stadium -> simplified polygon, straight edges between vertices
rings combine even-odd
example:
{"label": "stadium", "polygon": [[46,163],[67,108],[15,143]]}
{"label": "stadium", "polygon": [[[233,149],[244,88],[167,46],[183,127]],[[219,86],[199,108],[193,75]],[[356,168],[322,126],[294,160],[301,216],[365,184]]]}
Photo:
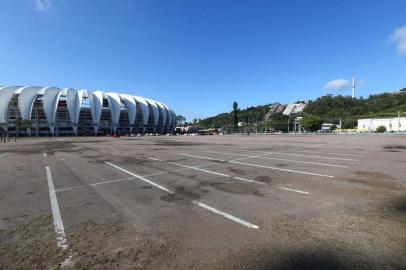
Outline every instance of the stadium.
{"label": "stadium", "polygon": [[87,136],[138,134],[167,134],[174,130],[176,114],[170,107],[160,102],[151,99],[125,94],[120,94],[113,92],[106,93],[101,91],[76,90],[72,88],[66,88],[31,86],[8,86],[0,88],[0,126],[3,132],[7,132],[9,136]]}

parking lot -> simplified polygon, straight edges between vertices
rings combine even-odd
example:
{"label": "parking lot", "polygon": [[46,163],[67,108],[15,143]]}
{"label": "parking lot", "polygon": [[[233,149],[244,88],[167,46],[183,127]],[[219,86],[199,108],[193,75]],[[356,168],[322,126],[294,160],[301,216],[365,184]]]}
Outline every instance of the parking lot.
{"label": "parking lot", "polygon": [[111,268],[139,269],[406,269],[406,137],[386,136],[387,137],[354,135],[316,136],[253,136],[173,136],[112,138],[102,137],[54,138],[26,139],[0,144],[0,268],[54,268],[58,266],[68,269]]}

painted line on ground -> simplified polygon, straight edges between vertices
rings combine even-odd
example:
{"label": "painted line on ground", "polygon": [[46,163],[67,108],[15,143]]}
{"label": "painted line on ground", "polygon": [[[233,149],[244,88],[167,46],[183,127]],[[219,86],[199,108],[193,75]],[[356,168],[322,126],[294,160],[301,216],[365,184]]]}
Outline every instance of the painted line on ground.
{"label": "painted line on ground", "polygon": [[310,193],[308,192],[299,190],[283,187],[278,187],[278,188],[283,190],[295,192],[308,195]]}
{"label": "painted line on ground", "polygon": [[[346,165],[342,165],[327,163],[314,162],[297,160],[285,159],[281,158],[267,157],[268,154],[253,156],[241,154],[229,153],[219,152],[215,152],[217,153],[218,153],[226,155],[234,155],[248,157],[243,159],[256,158],[267,159],[273,160],[286,161],[294,163],[299,163],[316,165],[325,166],[338,167],[345,168],[349,167]],[[241,159],[236,159],[232,161],[234,161],[243,160]],[[214,152],[210,151],[210,152],[214,153]]]}
{"label": "painted line on ground", "polygon": [[214,158],[208,157],[199,156],[187,154],[181,153],[182,154],[178,154],[180,155],[192,157],[198,157],[202,159],[210,160],[214,160],[219,161],[226,162],[226,160]]}
{"label": "painted line on ground", "polygon": [[47,153],[45,151],[43,154],[44,157],[47,157]]}
{"label": "painted line on ground", "polygon": [[200,171],[216,175],[234,179],[247,182],[254,183],[262,185],[265,185],[265,183],[260,182],[253,180],[243,178],[239,177],[232,176],[230,175],[217,172],[204,169],[201,169],[201,167],[195,167],[181,164],[173,162],[169,162],[163,161],[163,162],[174,165],[182,167],[189,169]]}
{"label": "painted line on ground", "polygon": [[[113,183],[126,181],[136,179],[135,177],[130,177],[128,178],[124,178],[113,180],[103,181],[90,184],[73,186],[64,188],[57,189],[54,191],[58,192],[67,191],[74,189],[83,188],[87,187],[100,185]],[[180,169],[160,172],[144,175],[140,176],[142,177],[146,177],[162,175],[170,173],[183,171],[188,170],[190,169],[188,168],[184,168]],[[212,166],[212,164],[208,164],[210,165],[199,166],[199,168],[205,167]]]}
{"label": "painted line on ground", "polygon": [[47,166],[46,169],[47,179],[49,191],[51,206],[53,216],[54,226],[55,231],[57,235],[57,243],[58,247],[60,247],[64,250],[66,250],[68,246],[64,229],[58,203],[54,186],[51,172],[50,167]]}
{"label": "painted line on ground", "polygon": [[0,158],[6,155],[8,152],[4,152],[6,153],[0,154]]}
{"label": "painted line on ground", "polygon": [[115,180],[105,181],[90,184],[82,185],[81,185],[69,187],[57,189],[54,191],[57,192],[66,191],[74,189],[87,187],[101,185],[103,184],[114,183],[129,180],[134,179],[134,177],[129,177],[131,178],[124,178]]}
{"label": "painted line on ground", "polygon": [[[352,161],[359,161],[355,159],[344,158],[332,157],[323,156],[313,155],[305,155],[289,153],[277,152],[270,152],[267,154],[272,155],[272,154],[289,155],[302,157],[305,157],[310,158],[308,157],[317,158],[328,159],[335,160]],[[263,151],[262,153],[264,153]]]}
{"label": "painted line on ground", "polygon": [[262,185],[267,185],[264,183],[253,180],[247,179],[240,177],[233,176],[232,178],[243,181],[254,183]]}
{"label": "painted line on ground", "polygon": [[240,224],[249,228],[257,229],[260,228],[256,225],[243,220],[227,213],[219,210],[208,205],[195,200],[190,200],[172,191],[167,188],[147,179],[146,178],[133,173],[127,170],[109,162],[104,162],[107,164],[115,168],[135,177],[166,192],[170,194],[175,194],[180,197],[191,202],[193,204],[201,207],[211,212],[215,213],[235,222]]}
{"label": "painted line on ground", "polygon": [[147,158],[155,161],[162,161],[162,160],[155,158]]}
{"label": "painted line on ground", "polygon": [[[45,167],[46,171],[50,198],[52,212],[54,224],[54,229],[57,236],[56,235],[57,242],[57,246],[65,250],[68,248],[66,237],[62,220],[59,207],[55,190],[52,178],[50,167],[46,166],[48,167]],[[68,255],[62,263],[61,261],[61,267],[69,266],[71,263],[72,256]]]}
{"label": "painted line on ground", "polygon": [[212,174],[226,177],[230,177],[230,175],[225,174],[212,171],[208,171],[210,170],[203,169],[196,167],[185,165],[173,162],[166,162],[166,163],[182,167],[191,169],[204,172]]}
{"label": "painted line on ground", "polygon": [[[311,175],[318,176],[322,177],[335,178],[334,176],[321,174],[309,172],[295,170],[279,168],[270,166],[261,165],[249,163],[238,162],[237,160],[242,160],[240,159],[236,159],[234,160],[230,160],[226,162],[231,163],[243,165],[264,168],[276,170],[289,172],[301,174]],[[260,157],[262,156],[251,156],[248,158]],[[211,151],[204,151],[207,152],[213,152]],[[237,155],[239,154],[234,154]]]}
{"label": "painted line on ground", "polygon": [[[329,152],[312,151],[300,150],[287,150],[285,151],[290,152],[307,153],[323,154],[334,155],[346,156],[359,157],[364,157],[364,155],[354,154],[339,153]],[[311,148],[307,148],[305,149],[309,149]]]}
{"label": "painted line on ground", "polygon": [[120,167],[109,162],[104,162],[107,164],[130,175],[141,180],[145,182],[162,190],[171,194],[173,194],[175,193],[165,187],[155,183],[155,182],[149,180],[144,177],[137,175],[127,170]]}
{"label": "painted line on ground", "polygon": [[[335,160],[354,161],[359,161],[355,159],[342,158],[336,157],[319,156],[315,155],[305,155],[289,153],[277,152],[272,152],[254,151],[247,151],[249,152],[253,152],[262,153],[266,155],[278,154],[283,155],[288,155],[304,157],[310,158],[308,157],[319,158],[330,159]],[[203,151],[206,152],[216,153],[220,153],[222,152],[208,151]],[[227,153],[231,155],[233,154],[236,155],[239,155],[235,153]]]}
{"label": "painted line on ground", "polygon": [[295,170],[279,168],[275,167],[261,165],[249,163],[240,162],[236,161],[228,161],[231,163],[248,166],[258,167],[261,168],[265,168],[275,170],[283,171],[287,172],[296,173],[300,174],[317,176],[331,178],[335,178],[334,176],[321,174],[309,172]]}

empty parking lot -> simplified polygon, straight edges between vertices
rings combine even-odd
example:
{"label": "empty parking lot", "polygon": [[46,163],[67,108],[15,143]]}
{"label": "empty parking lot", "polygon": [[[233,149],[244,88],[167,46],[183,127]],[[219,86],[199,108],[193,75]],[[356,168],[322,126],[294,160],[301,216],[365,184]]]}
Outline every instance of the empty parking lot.
{"label": "empty parking lot", "polygon": [[386,136],[349,136],[205,136],[105,138],[54,138],[26,139],[0,145],[0,268],[53,268],[58,267],[80,269],[96,268],[165,269],[404,269],[406,265],[405,253],[406,239],[406,137]]}

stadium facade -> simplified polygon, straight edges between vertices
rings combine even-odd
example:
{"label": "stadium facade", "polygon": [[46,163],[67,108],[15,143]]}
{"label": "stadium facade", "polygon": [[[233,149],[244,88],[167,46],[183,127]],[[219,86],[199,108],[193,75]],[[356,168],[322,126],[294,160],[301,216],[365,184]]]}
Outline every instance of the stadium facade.
{"label": "stadium facade", "polygon": [[174,130],[176,114],[170,107],[160,102],[151,99],[125,94],[120,94],[113,92],[106,93],[101,91],[76,90],[71,88],[66,88],[31,86],[2,86],[0,90],[0,128],[11,136],[15,135],[24,136],[78,136],[124,134],[143,134],[147,133],[160,134],[170,133]]}

